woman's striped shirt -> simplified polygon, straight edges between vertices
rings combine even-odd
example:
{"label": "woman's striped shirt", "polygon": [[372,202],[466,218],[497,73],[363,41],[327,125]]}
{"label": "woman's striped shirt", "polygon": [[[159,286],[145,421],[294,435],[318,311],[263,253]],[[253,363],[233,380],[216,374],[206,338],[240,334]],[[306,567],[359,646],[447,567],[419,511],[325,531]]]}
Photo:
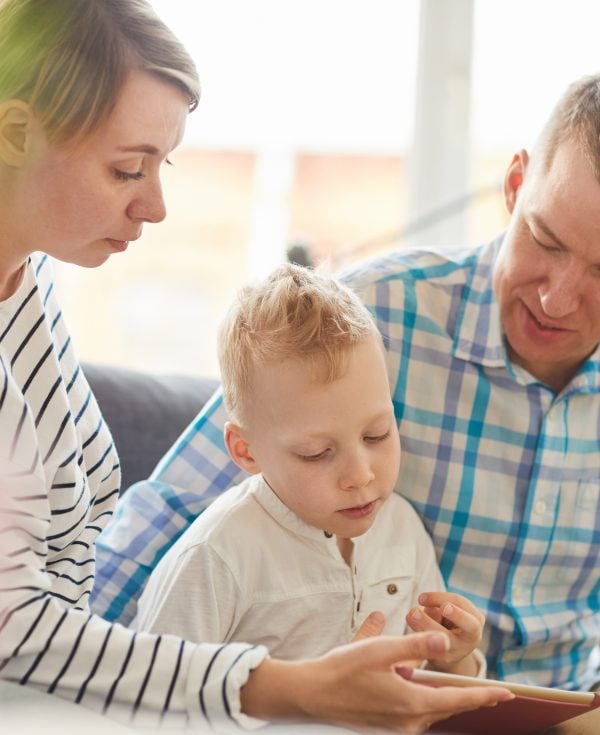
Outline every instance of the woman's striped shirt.
{"label": "woman's striped shirt", "polygon": [[163,719],[170,725],[230,721],[251,726],[251,720],[240,714],[239,691],[250,671],[263,660],[266,650],[243,645],[190,644],[175,637],[138,633],[89,613],[88,599],[95,577],[95,540],[110,518],[118,498],[120,475],[118,457],[110,434],[75,355],[60,307],[55,297],[49,257],[37,254],[28,261],[18,292],[0,304],[0,677],[19,683],[31,685],[135,724],[154,724]]}

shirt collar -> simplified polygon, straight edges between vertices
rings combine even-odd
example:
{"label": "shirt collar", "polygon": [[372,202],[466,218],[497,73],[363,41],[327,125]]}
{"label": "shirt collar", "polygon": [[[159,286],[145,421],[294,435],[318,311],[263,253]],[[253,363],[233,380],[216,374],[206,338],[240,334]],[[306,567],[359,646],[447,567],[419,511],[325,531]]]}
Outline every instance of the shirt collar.
{"label": "shirt collar", "polygon": [[501,236],[489,244],[481,248],[470,262],[471,270],[465,284],[465,290],[456,324],[452,353],[454,357],[490,367],[506,367],[508,361],[506,348],[502,332],[499,309],[492,286],[493,267],[503,236]]}
{"label": "shirt collar", "polygon": [[[337,560],[342,560],[335,535],[331,535],[307,523],[281,501],[265,480],[261,474],[253,476],[253,493],[257,501],[270,516],[283,527],[295,534],[311,541],[318,546],[327,548],[330,554]],[[373,530],[374,523],[365,533],[353,539],[355,552],[354,561],[359,548],[365,543],[366,539]]]}
{"label": "shirt collar", "polygon": [[335,536],[330,536],[323,531],[307,523],[283,503],[260,474],[255,476],[253,491],[256,499],[266,512],[278,523],[295,534],[321,544],[328,545],[335,549],[338,557],[337,542]]}

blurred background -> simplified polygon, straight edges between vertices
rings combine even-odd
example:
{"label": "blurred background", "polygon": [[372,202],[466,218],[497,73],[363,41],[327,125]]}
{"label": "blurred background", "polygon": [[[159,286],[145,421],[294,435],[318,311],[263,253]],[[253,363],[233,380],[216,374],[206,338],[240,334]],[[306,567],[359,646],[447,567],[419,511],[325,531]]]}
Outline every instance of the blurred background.
{"label": "blurred background", "polygon": [[183,145],[170,157],[175,166],[164,168],[164,191],[169,214],[163,223],[146,226],[142,238],[97,271],[56,264],[61,301],[81,359],[153,372],[218,376],[215,345],[217,326],[239,285],[274,268],[289,252],[308,252],[314,264],[325,261],[334,269],[389,250],[421,245],[474,246],[496,236],[508,223],[500,190],[505,169],[516,149],[530,148],[555,101],[572,79],[600,70],[598,35],[600,3],[592,0],[220,0],[152,0],[154,8],[183,41],[198,65],[203,91],[199,107],[190,117]]}

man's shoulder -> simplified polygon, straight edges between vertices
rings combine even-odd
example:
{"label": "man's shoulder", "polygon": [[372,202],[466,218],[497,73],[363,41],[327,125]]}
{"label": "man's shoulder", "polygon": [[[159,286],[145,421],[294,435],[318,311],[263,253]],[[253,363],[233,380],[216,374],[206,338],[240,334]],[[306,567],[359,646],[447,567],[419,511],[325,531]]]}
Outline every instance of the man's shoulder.
{"label": "man's shoulder", "polygon": [[361,291],[377,285],[395,281],[414,282],[446,282],[458,279],[463,280],[464,273],[471,272],[477,262],[484,247],[474,248],[437,248],[394,251],[358,264],[342,271],[340,275],[341,280],[354,290]]}

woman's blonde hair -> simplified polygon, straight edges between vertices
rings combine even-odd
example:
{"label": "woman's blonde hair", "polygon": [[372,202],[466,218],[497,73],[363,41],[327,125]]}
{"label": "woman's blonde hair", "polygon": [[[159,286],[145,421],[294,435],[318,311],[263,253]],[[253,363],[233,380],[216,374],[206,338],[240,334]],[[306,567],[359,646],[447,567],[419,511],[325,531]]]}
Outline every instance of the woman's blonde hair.
{"label": "woman's blonde hair", "polygon": [[132,70],[141,70],[157,76],[179,87],[188,96],[190,111],[196,107],[200,92],[198,76],[194,63],[182,44],[157,15],[145,0],[0,0],[0,101],[18,99],[29,103],[41,122],[50,141],[60,144],[75,138],[85,137],[107,119],[114,106],[127,74]]}
{"label": "woman's blonde hair", "polygon": [[326,382],[333,381],[341,375],[350,349],[370,335],[380,336],[370,313],[356,295],[333,278],[294,264],[287,264],[279,267],[261,282],[241,289],[220,327],[218,350],[225,406],[232,417],[240,421],[244,414],[244,403],[252,389],[253,372],[266,363],[274,363],[292,358],[305,362],[314,376]]}

